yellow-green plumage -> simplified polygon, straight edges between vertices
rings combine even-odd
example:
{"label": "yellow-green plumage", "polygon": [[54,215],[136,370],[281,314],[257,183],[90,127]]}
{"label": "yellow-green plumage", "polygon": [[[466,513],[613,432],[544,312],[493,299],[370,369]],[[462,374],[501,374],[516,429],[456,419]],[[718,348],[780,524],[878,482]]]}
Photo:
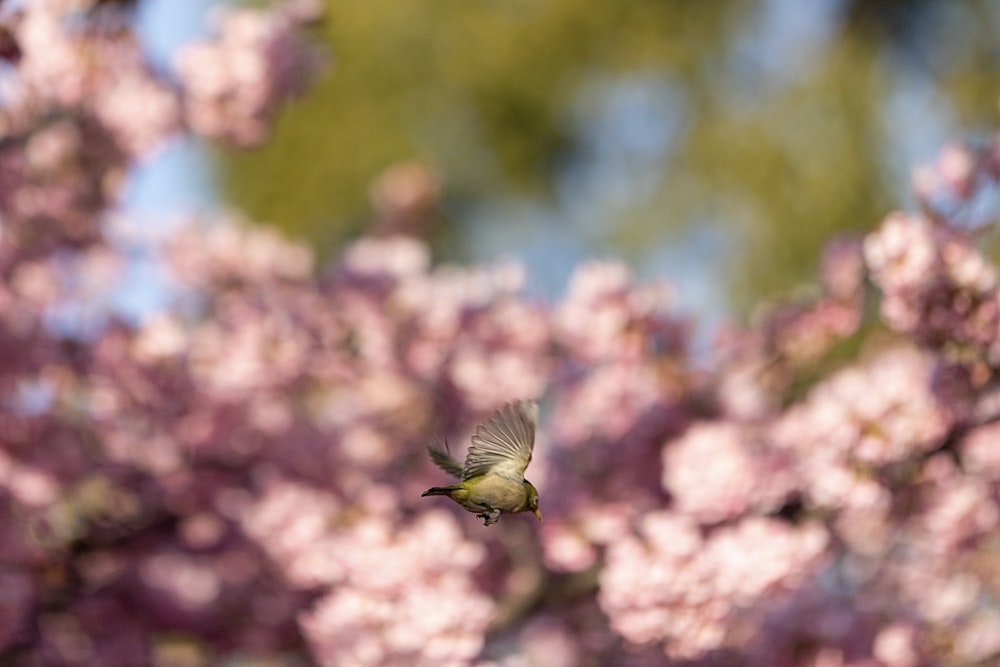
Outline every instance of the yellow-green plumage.
{"label": "yellow-green plumage", "polygon": [[534,441],[537,406],[532,402],[519,401],[505,406],[478,428],[473,438],[464,466],[454,459],[446,449],[428,447],[431,458],[443,471],[462,479],[459,483],[444,487],[433,487],[424,492],[423,496],[445,495],[449,497],[464,508],[484,519],[484,526],[498,522],[500,514],[531,511],[541,520],[542,516],[538,506],[538,493],[535,487],[522,476],[531,459]]}

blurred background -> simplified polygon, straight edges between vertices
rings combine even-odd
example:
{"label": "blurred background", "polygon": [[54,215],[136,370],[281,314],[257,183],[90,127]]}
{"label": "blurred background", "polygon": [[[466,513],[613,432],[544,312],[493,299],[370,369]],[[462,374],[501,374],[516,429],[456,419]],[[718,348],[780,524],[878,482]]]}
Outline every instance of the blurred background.
{"label": "blurred background", "polygon": [[[753,2],[509,0],[331,1],[315,22],[309,0],[284,0],[280,13],[231,19],[218,43],[178,50],[208,32],[219,0],[0,0],[0,96],[12,102],[0,121],[0,437],[0,664],[320,664],[439,665],[480,656],[504,667],[601,664],[662,665],[665,659],[752,665],[983,665],[1000,663],[1000,342],[1000,279],[980,254],[998,207],[978,219],[981,191],[999,197],[1000,143],[978,152],[945,142],[995,142],[1000,2],[765,0]],[[541,397],[538,454],[529,472],[543,495],[544,525],[510,519],[487,531],[469,513],[419,497],[443,479],[423,450],[440,436],[462,446],[489,411],[513,397]],[[824,244],[826,291],[720,340],[718,360],[701,357],[717,323],[751,317],[751,304],[807,293]],[[328,63],[316,91],[285,109],[284,100],[311,59],[291,29],[306,20]],[[262,141],[274,104],[282,109],[277,135],[260,148],[226,149],[212,141]],[[344,259],[317,280],[304,247],[241,218],[307,242],[321,259]],[[178,137],[146,160],[145,147],[184,123],[206,140]],[[165,77],[153,77],[124,24],[134,13],[142,42]],[[656,279],[674,283],[681,313],[671,312]],[[890,209],[920,205],[937,217],[891,215]],[[504,259],[526,266],[528,297],[519,294],[520,276]],[[832,238],[865,232],[865,251]],[[468,269],[428,271],[428,246],[435,262]],[[688,319],[702,323],[690,355]],[[125,216],[112,210],[126,180]],[[108,313],[146,318],[134,327]]]}
{"label": "blurred background", "polygon": [[[283,115],[275,138],[260,150],[215,153],[200,145],[176,145],[141,171],[130,195],[133,207],[155,210],[187,201],[193,208],[225,202],[312,245],[322,258],[335,254],[345,241],[364,233],[401,231],[430,239],[438,261],[471,263],[513,257],[528,266],[530,291],[546,299],[561,296],[572,267],[586,257],[621,257],[643,278],[664,278],[675,284],[681,308],[705,323],[746,316],[750,304],[791,291],[812,277],[821,243],[836,234],[869,229],[890,209],[908,205],[912,168],[931,159],[948,138],[980,139],[996,126],[997,69],[1000,64],[1000,4],[986,0],[835,0],[696,3],[664,0],[456,0],[339,2],[322,0],[327,14],[314,36],[326,45],[328,67],[316,90]],[[213,0],[156,0],[141,4],[141,30],[157,60],[167,63],[176,46],[205,30]]]}

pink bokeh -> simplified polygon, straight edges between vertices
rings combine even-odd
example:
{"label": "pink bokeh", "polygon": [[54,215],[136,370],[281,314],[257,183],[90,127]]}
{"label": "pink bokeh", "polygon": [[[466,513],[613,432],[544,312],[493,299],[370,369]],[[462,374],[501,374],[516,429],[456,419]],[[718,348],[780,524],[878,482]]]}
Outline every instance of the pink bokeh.
{"label": "pink bokeh", "polygon": [[[727,330],[711,360],[696,359],[691,349],[692,322],[677,313],[669,286],[637,281],[623,264],[596,261],[577,268],[564,298],[551,304],[525,296],[526,273],[518,265],[435,266],[427,244],[386,227],[353,243],[321,271],[308,248],[222,213],[177,229],[161,247],[175,290],[168,308],[138,324],[120,319],[107,302],[126,262],[109,231],[129,168],[183,132],[240,146],[262,143],[285,102],[304,92],[321,59],[299,30],[316,16],[313,2],[222,12],[214,35],[183,50],[169,79],[148,65],[132,33],[87,20],[93,2],[37,0],[0,14],[20,57],[8,56],[0,123],[0,411],[0,662],[18,664],[248,664],[552,666],[584,664],[885,666],[994,664],[1000,657],[1000,505],[1000,401],[998,395],[1000,304],[997,271],[963,205],[997,184],[997,152],[950,145],[914,178],[921,211],[891,213],[864,238],[830,240],[812,297],[760,308],[752,326]],[[496,406],[518,397],[543,400],[531,480],[540,488],[544,525],[515,515],[488,529],[453,505],[419,499],[420,491],[443,480],[423,449],[442,435],[459,444]],[[409,172],[420,190],[383,183],[376,191],[384,215],[431,207],[439,185],[433,174]],[[850,359],[828,353],[875,323],[887,330]]]}

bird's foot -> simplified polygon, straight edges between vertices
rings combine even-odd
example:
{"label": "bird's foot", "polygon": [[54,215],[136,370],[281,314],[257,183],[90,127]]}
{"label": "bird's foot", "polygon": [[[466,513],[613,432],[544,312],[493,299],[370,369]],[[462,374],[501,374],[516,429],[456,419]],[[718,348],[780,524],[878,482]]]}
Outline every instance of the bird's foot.
{"label": "bird's foot", "polygon": [[491,510],[482,512],[476,515],[478,518],[482,518],[484,521],[484,526],[492,525],[497,523],[501,514],[500,510],[493,509]]}

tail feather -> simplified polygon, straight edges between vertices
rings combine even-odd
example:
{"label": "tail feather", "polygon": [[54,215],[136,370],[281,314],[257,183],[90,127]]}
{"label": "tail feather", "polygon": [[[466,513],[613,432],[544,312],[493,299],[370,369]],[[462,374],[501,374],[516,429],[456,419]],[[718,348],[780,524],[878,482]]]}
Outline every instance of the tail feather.
{"label": "tail feather", "polygon": [[454,486],[449,486],[445,487],[433,487],[422,493],[420,497],[431,496],[437,496],[442,495],[447,496],[451,496],[452,492],[457,488]]}

